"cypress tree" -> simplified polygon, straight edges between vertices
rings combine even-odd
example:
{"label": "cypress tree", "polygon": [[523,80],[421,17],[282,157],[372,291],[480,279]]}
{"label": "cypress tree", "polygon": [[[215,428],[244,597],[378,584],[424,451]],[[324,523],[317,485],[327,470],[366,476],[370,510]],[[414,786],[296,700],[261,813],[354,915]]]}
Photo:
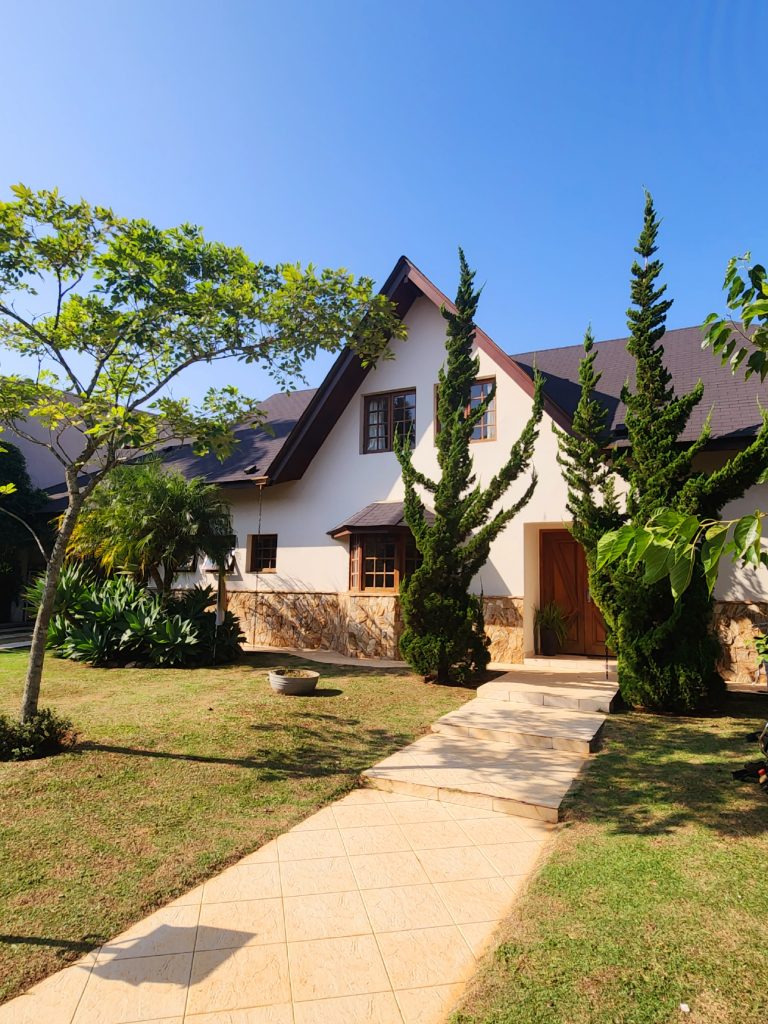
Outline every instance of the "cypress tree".
{"label": "cypress tree", "polygon": [[[666,507],[689,516],[718,516],[726,503],[742,495],[757,479],[768,457],[768,428],[764,425],[754,443],[712,473],[698,471],[695,461],[710,436],[709,419],[693,443],[679,440],[704,393],[701,382],[687,394],[677,395],[664,362],[662,341],[671,301],[664,298],[666,286],[657,284],[663,265],[655,256],[659,225],[650,193],[646,193],[643,228],[635,250],[641,259],[633,261],[627,347],[635,362],[635,381],[625,383],[621,396],[626,407],[627,449],[612,459],[603,449],[604,471],[612,470],[622,476],[627,483],[626,511],[620,518],[614,505],[607,520],[605,502],[598,500],[601,488],[609,485],[607,476],[594,475],[595,489],[589,496],[578,466],[579,456],[596,452],[602,424],[593,417],[582,422],[590,427],[581,445],[560,438],[560,454],[569,488],[569,507],[574,519],[574,533],[586,549],[593,595],[605,618],[618,659],[619,684],[626,701],[662,710],[688,710],[717,700],[724,685],[716,670],[718,644],[711,631],[712,604],[699,563],[692,560],[692,582],[681,599],[675,603],[666,578],[653,582],[640,564],[643,547],[636,544],[632,555],[595,571],[596,544],[602,534],[624,522],[643,528],[653,514]],[[590,358],[595,358],[590,348],[583,362],[581,405],[588,410],[595,399],[596,378]]]}
{"label": "cypress tree", "polygon": [[[440,427],[436,440],[439,480],[432,480],[414,468],[409,444],[397,443],[396,450],[402,470],[405,492],[404,515],[422,558],[421,565],[401,585],[400,596],[404,627],[399,648],[410,665],[427,679],[443,683],[463,683],[487,665],[489,657],[480,597],[469,593],[470,582],[487,560],[491,543],[529,500],[536,485],[535,471],[522,496],[508,508],[493,510],[512,483],[530,467],[542,413],[542,381],[536,374],[532,413],[503,466],[484,488],[477,483],[469,446],[475,426],[481,421],[494,398],[495,388],[474,408],[470,410],[471,388],[479,373],[479,360],[473,353],[475,330],[474,319],[480,295],[474,287],[474,275],[459,249],[460,277],[454,312],[444,308],[440,311],[447,322],[445,363],[438,375],[437,415]],[[425,506],[418,489],[426,491],[434,508],[434,522],[427,522]]]}

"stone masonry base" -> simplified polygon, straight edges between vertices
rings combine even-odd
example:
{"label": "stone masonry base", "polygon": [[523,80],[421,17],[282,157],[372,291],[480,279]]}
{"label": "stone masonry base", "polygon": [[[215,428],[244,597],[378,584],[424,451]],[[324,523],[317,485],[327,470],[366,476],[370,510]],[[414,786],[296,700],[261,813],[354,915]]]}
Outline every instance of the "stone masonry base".
{"label": "stone masonry base", "polygon": [[[302,592],[236,592],[229,594],[229,608],[239,619],[249,644],[310,649],[329,649],[352,657],[399,659],[398,643],[402,630],[399,601],[397,595]],[[521,663],[524,658],[522,597],[485,597],[484,604],[486,630],[491,642],[490,651],[493,662]]]}
{"label": "stone masonry base", "polygon": [[761,625],[768,620],[768,603],[730,602],[715,602],[713,627],[721,646],[721,657],[717,667],[727,682],[750,683],[754,682],[758,662],[753,641],[758,632],[768,632],[768,627]]}

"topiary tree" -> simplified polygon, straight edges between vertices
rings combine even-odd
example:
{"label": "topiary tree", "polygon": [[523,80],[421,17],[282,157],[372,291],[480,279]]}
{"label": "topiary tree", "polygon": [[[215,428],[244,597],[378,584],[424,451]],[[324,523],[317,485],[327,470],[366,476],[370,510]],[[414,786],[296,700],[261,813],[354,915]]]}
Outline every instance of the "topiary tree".
{"label": "topiary tree", "polygon": [[[693,443],[680,441],[693,410],[704,396],[701,382],[689,394],[677,395],[664,362],[662,340],[671,301],[664,298],[666,287],[657,283],[663,264],[655,257],[659,224],[650,194],[646,193],[643,228],[635,251],[642,259],[633,263],[631,291],[633,306],[628,311],[629,338],[627,347],[635,362],[635,380],[626,384],[621,395],[626,407],[627,449],[615,456],[604,453],[605,467],[620,474],[627,483],[626,510],[621,518],[627,527],[644,526],[658,510],[666,507],[696,530],[696,515],[717,516],[725,503],[738,497],[757,479],[768,454],[768,427],[764,426],[755,442],[712,473],[698,471],[694,461],[710,436],[708,420]],[[591,496],[578,479],[580,454],[600,444],[599,424],[592,418],[585,441],[570,447],[561,439],[560,452],[569,485],[569,501],[574,517],[574,530],[586,548],[594,597],[605,617],[617,655],[619,682],[623,696],[631,703],[667,710],[688,710],[716,700],[724,687],[715,667],[718,648],[710,629],[712,606],[704,575],[693,556],[678,568],[690,582],[684,600],[676,602],[654,567],[641,565],[642,545],[619,553],[615,559],[598,558],[598,539],[603,526],[616,526],[617,509],[601,500],[599,484]],[[582,402],[585,408],[593,401],[597,381],[587,365],[582,380]]]}
{"label": "topiary tree", "polygon": [[[414,467],[410,445],[402,438],[395,444],[405,487],[404,515],[422,559],[420,566],[401,584],[400,597],[404,628],[400,643],[401,652],[410,665],[427,679],[443,683],[464,683],[473,672],[483,671],[489,659],[480,598],[468,592],[471,581],[488,559],[491,542],[529,501],[536,484],[535,472],[521,498],[507,509],[494,509],[511,484],[530,467],[542,413],[542,380],[536,375],[532,414],[501,469],[485,487],[477,484],[469,445],[475,426],[481,421],[495,395],[495,387],[476,407],[470,408],[471,388],[479,373],[479,360],[473,354],[475,331],[474,319],[480,295],[474,287],[474,275],[459,249],[460,279],[454,311],[444,308],[440,311],[448,324],[446,334],[446,362],[438,376],[437,414],[439,426],[436,442],[440,479],[433,481]],[[430,494],[434,509],[434,521],[429,523],[418,487]]]}

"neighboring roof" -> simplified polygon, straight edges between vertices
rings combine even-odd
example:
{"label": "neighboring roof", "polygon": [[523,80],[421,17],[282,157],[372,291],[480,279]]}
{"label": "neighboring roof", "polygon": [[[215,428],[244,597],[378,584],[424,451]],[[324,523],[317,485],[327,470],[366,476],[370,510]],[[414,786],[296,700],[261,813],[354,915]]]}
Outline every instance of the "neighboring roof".
{"label": "neighboring roof", "polygon": [[[333,530],[327,532],[334,537],[356,531],[369,529],[398,528],[403,528],[407,527],[404,517],[404,504],[402,500],[395,502],[376,502],[368,505],[358,512],[348,518]],[[434,513],[425,509],[427,522],[434,523]]]}
{"label": "neighboring roof", "polygon": [[316,388],[288,393],[277,393],[261,403],[260,408],[266,417],[264,424],[257,427],[243,426],[234,431],[238,442],[231,456],[221,462],[213,453],[202,456],[195,455],[190,444],[172,446],[161,451],[164,464],[188,477],[203,476],[208,482],[223,485],[234,485],[250,483],[256,478],[270,475],[270,468],[281,451],[296,424],[316,393]]}
{"label": "neighboring roof", "polygon": [[[371,367],[363,367],[359,358],[346,348],[339,356],[302,416],[291,437],[273,463],[270,475],[272,484],[300,478],[328,435],[346,406],[362,383]],[[392,299],[401,318],[405,316],[417,298],[423,295],[438,307],[443,306],[455,312],[455,305],[406,256],[401,256],[380,292]],[[498,347],[480,328],[476,328],[476,344],[510,375],[527,394],[533,395],[533,384],[528,374],[509,356]],[[553,399],[546,397],[545,409],[560,426],[568,427],[570,420]]]}
{"label": "neighboring roof", "polygon": [[[704,385],[704,398],[694,410],[680,440],[691,441],[698,437],[706,416],[712,411],[711,438],[721,446],[730,439],[737,441],[754,437],[762,422],[758,401],[766,401],[766,388],[756,374],[745,381],[743,373],[733,374],[710,349],[702,349],[702,330],[697,327],[667,330],[662,340],[665,364],[672,376],[673,387],[678,394],[688,393],[700,378]],[[545,392],[571,419],[579,399],[578,370],[583,351],[582,344],[514,355],[513,359],[532,379],[534,363],[546,378]],[[597,342],[595,368],[603,374],[596,395],[609,411],[607,426],[616,438],[625,437],[624,423],[627,411],[619,396],[625,381],[634,379],[634,359],[626,350],[627,338]]]}

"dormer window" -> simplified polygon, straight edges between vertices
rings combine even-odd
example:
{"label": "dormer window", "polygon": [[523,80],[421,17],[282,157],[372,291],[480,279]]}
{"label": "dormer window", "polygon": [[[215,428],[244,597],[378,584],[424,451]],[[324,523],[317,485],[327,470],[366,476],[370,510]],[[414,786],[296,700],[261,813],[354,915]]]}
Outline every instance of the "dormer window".
{"label": "dormer window", "polygon": [[414,446],[416,406],[416,389],[407,389],[400,391],[390,392],[366,396],[364,402],[363,441],[362,447],[363,453],[390,452],[394,450],[394,438],[398,437],[404,440],[410,436],[410,446]]}

